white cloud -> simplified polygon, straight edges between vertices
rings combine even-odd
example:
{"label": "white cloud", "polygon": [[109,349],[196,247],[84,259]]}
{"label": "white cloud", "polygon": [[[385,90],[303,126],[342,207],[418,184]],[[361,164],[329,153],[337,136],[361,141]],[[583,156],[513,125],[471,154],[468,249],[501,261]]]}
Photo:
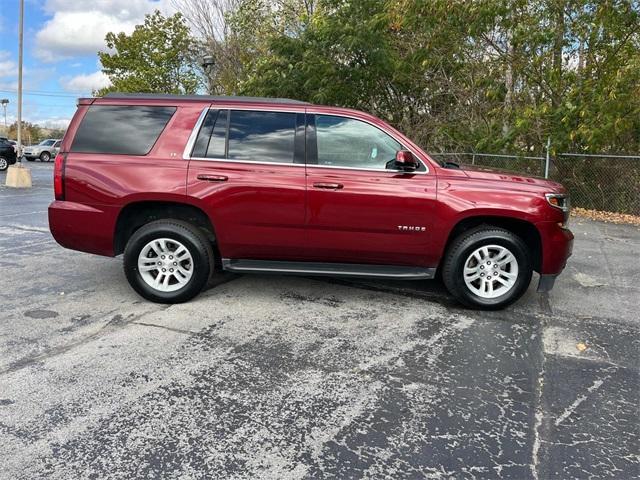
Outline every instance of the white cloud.
{"label": "white cloud", "polygon": [[132,20],[121,20],[116,17],[100,12],[58,12],[36,35],[36,48],[35,55],[43,61],[52,62],[77,56],[95,54],[100,50],[105,50],[105,35],[110,31],[130,33],[134,28],[136,23]]}
{"label": "white cloud", "polygon": [[12,77],[17,75],[17,65],[14,61],[10,59],[10,52],[6,51],[0,51],[0,78]]}
{"label": "white cloud", "polygon": [[68,79],[63,79],[61,82],[65,90],[72,92],[85,92],[90,93],[94,90],[97,90],[109,86],[110,82],[108,76],[100,71],[89,74],[81,74]]}
{"label": "white cloud", "polygon": [[90,2],[74,0],[48,0],[45,6],[45,11],[53,15],[36,34],[36,42],[35,55],[43,61],[52,62],[83,55],[92,55],[106,48],[105,37],[108,32],[120,32],[131,33],[136,25],[143,23],[145,15],[159,9],[165,14],[173,13],[174,9],[170,5],[170,0],[155,1],[151,0],[94,0]]}
{"label": "white cloud", "polygon": [[60,117],[54,117],[50,118],[43,118],[37,119],[33,122],[45,128],[66,129],[70,121],[70,118]]}
{"label": "white cloud", "polygon": [[[28,114],[28,113],[23,116],[23,121],[35,124],[45,128],[66,129],[72,118],[61,116],[46,116],[39,114]],[[7,124],[10,125],[14,124],[17,120],[15,115],[8,113],[7,118]],[[23,139],[24,142],[28,143],[28,139]],[[1,125],[4,126],[3,119]]]}

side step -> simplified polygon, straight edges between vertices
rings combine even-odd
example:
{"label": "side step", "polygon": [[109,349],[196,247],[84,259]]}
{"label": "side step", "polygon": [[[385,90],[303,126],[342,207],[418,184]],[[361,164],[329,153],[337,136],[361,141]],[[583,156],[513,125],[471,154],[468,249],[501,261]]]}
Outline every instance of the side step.
{"label": "side step", "polygon": [[339,263],[304,262],[279,261],[240,259],[226,259],[222,258],[223,270],[239,273],[270,273],[300,275],[340,276],[370,278],[415,280],[435,278],[436,268],[411,267],[401,266]]}

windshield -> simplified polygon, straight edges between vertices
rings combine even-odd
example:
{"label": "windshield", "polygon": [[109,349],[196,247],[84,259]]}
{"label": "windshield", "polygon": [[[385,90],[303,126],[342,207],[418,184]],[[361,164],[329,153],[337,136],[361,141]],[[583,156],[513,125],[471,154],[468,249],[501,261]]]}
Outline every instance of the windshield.
{"label": "windshield", "polygon": [[50,146],[54,144],[55,142],[55,140],[44,140],[38,145],[45,146]]}

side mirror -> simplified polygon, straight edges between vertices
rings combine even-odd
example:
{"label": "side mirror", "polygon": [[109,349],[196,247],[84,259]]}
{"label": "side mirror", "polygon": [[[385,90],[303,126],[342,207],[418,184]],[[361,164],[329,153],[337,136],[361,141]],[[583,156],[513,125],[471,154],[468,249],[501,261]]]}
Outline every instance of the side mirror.
{"label": "side mirror", "polygon": [[406,150],[401,150],[396,153],[395,165],[399,170],[410,171],[415,171],[419,166],[418,160],[415,157],[410,151]]}

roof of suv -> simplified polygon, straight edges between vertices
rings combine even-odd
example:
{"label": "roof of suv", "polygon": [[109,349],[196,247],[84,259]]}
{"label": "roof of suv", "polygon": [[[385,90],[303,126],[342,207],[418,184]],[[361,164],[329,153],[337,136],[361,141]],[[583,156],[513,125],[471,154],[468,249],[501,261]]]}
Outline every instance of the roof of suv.
{"label": "roof of suv", "polygon": [[227,96],[205,95],[184,95],[168,94],[146,93],[124,93],[112,92],[107,94],[101,98],[118,99],[131,99],[154,100],[173,100],[216,101],[228,101],[235,102],[258,103],[291,104],[309,105],[309,103],[297,100],[282,98],[254,97],[244,96]]}

